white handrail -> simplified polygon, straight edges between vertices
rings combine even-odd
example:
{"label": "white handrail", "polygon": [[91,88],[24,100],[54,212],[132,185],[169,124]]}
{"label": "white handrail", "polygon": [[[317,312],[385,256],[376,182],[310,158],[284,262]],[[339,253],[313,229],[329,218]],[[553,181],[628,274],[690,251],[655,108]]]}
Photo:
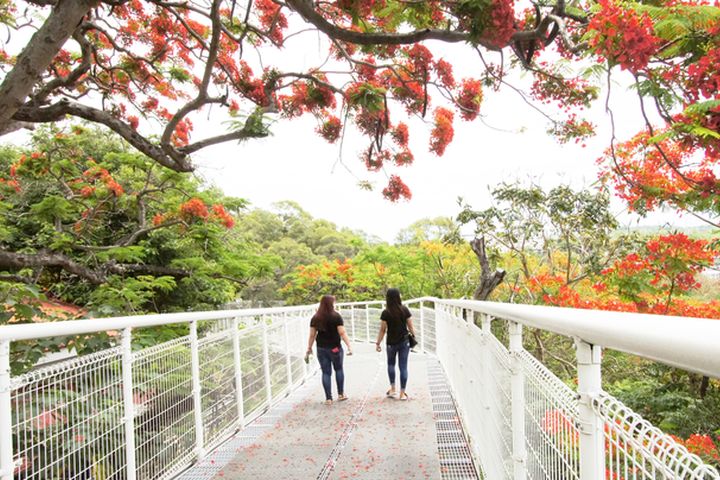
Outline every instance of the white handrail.
{"label": "white handrail", "polygon": [[502,319],[511,320],[531,327],[538,328],[581,340],[587,343],[636,355],[662,363],[720,379],[720,321],[712,319],[566,308],[465,300],[427,299],[438,303],[477,311]]}
{"label": "white handrail", "polygon": [[235,309],[215,311],[141,315],[87,319],[31,324],[21,324],[0,326],[0,341],[5,340],[13,341],[34,339],[55,336],[77,335],[104,331],[121,330],[128,328],[149,327],[181,323],[190,323],[194,321],[214,320],[289,312],[302,311],[313,306],[300,306],[247,309]]}

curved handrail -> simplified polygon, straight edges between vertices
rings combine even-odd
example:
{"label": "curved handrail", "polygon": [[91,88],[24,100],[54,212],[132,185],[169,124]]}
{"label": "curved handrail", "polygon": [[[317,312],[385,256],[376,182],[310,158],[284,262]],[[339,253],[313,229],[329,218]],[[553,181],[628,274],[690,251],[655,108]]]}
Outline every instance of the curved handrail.
{"label": "curved handrail", "polygon": [[720,321],[711,319],[567,308],[466,300],[449,300],[424,298],[425,300],[467,309],[578,339],[588,343],[636,355],[675,367],[720,379],[720,357],[717,353],[720,342]]}
{"label": "curved handrail", "polygon": [[249,309],[235,309],[199,312],[191,312],[110,317],[31,324],[21,324],[0,326],[0,341],[9,341],[26,340],[52,336],[58,336],[75,335],[129,328],[148,327],[208,320],[218,320],[239,317],[250,317],[258,315],[270,315],[274,314],[305,311],[311,308],[315,308],[315,304],[301,306],[263,308]]}

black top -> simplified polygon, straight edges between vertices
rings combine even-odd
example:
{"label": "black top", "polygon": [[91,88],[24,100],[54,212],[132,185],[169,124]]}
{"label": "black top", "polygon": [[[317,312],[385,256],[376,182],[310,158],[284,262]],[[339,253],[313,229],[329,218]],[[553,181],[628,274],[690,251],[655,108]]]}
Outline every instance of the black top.
{"label": "black top", "polygon": [[386,309],[382,311],[380,319],[387,322],[387,345],[395,345],[400,343],[407,339],[408,335],[408,331],[406,323],[407,319],[412,316],[410,311],[406,306],[402,305],[401,307],[403,316],[399,318]]}
{"label": "black top", "polygon": [[317,329],[316,343],[318,348],[331,348],[340,347],[341,343],[341,338],[337,327],[344,325],[341,315],[336,313],[326,320],[325,330],[319,330],[319,321],[315,315],[311,321],[310,326]]}

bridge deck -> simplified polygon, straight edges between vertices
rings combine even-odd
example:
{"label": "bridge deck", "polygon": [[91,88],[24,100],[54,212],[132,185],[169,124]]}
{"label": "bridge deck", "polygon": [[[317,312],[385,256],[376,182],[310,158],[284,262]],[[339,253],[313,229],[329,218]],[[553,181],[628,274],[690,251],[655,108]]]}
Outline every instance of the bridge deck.
{"label": "bridge deck", "polygon": [[[264,433],[252,436],[251,426],[204,459],[201,463],[181,476],[183,480],[208,479],[354,479],[416,479],[475,478],[468,475],[456,476],[458,458],[447,459],[441,464],[443,448],[438,449],[436,420],[448,407],[433,408],[429,379],[436,361],[424,355],[411,353],[409,371],[408,393],[412,399],[407,402],[385,397],[388,381],[385,364],[385,353],[378,354],[368,345],[355,345],[355,355],[345,358],[346,390],[349,400],[325,406],[319,373],[292,395],[284,409],[281,405],[256,421]],[[463,472],[472,468],[466,459]],[[333,396],[337,395],[333,378]],[[445,397],[443,405],[451,405]],[[458,445],[451,446],[456,452]]]}

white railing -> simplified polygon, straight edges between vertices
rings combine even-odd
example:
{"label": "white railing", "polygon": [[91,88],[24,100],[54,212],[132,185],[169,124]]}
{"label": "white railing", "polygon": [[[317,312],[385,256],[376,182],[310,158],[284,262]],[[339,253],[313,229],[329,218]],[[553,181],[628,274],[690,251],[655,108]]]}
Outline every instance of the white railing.
{"label": "white railing", "polygon": [[[315,307],[278,308],[127,317],[0,327],[0,476],[1,480],[140,479],[170,479],[255,418],[305,380],[315,367],[304,362],[308,321]],[[122,337],[117,347],[50,365],[13,377],[9,372],[10,343],[26,340],[89,334],[109,330]],[[133,330],[169,324],[187,324],[189,334],[142,350],[132,351]]]}
{"label": "white railing", "polygon": [[[720,480],[719,472],[601,389],[601,348],[607,348],[622,351],[716,378],[720,377],[720,321],[715,320],[568,309],[471,301],[435,299],[437,326],[437,354],[447,374],[475,454],[489,479],[568,479],[591,480],[669,479]],[[575,391],[562,382],[522,347],[522,326],[533,327],[571,337],[575,340],[578,385]],[[504,346],[490,330],[493,321],[506,323],[509,342]]]}
{"label": "white railing", "polygon": [[[301,384],[312,371],[302,360],[307,340],[307,325],[315,306],[140,316],[0,327],[0,480],[141,479],[170,479]],[[477,461],[487,479],[573,479],[586,480],[675,479],[720,480],[720,473],[600,389],[601,345],[715,377],[720,376],[720,357],[716,354],[720,331],[720,322],[703,320],[429,298],[407,301],[414,315],[421,351],[436,355],[443,365]],[[9,375],[10,343],[42,338],[89,334],[110,330],[121,337],[115,348],[67,360],[17,376]],[[569,388],[522,347],[522,326],[534,327],[572,337],[577,347],[578,390]],[[372,342],[377,337],[382,302],[338,304],[352,340]],[[148,348],[132,351],[133,329],[187,323],[189,334]],[[492,321],[507,324],[507,345],[492,334]]]}

